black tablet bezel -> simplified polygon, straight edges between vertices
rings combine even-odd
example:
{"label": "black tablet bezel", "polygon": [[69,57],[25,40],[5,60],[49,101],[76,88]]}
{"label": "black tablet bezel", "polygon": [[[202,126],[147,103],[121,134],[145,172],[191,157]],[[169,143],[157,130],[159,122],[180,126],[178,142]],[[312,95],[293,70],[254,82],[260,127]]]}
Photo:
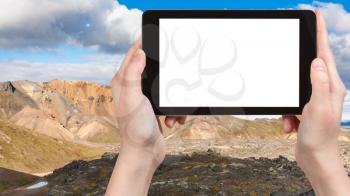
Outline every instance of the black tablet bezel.
{"label": "black tablet bezel", "polygon": [[[151,10],[143,13],[142,22],[142,45],[146,55],[146,66],[143,73],[142,84],[142,88],[143,92],[149,99],[156,115],[272,115],[291,114],[289,115],[301,114],[304,106],[309,101],[311,93],[310,72],[310,65],[312,61],[316,56],[316,18],[314,12],[309,10]],[[299,64],[299,107],[160,107],[159,104],[159,18],[215,18],[233,18],[256,19],[299,19],[300,23]]]}

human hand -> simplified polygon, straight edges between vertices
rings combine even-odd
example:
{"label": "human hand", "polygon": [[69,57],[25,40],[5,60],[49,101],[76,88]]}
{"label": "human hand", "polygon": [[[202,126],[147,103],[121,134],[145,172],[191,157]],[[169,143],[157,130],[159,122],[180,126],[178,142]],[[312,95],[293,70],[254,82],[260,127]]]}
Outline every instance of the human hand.
{"label": "human hand", "polygon": [[317,21],[317,58],[312,62],[311,69],[312,94],[309,103],[305,106],[301,116],[283,116],[284,124],[284,131],[288,133],[293,131],[297,131],[296,158],[298,165],[302,168],[315,190],[317,195],[350,195],[350,184],[339,155],[338,146],[338,137],[340,130],[340,122],[342,113],[345,94],[345,87],[338,74],[334,57],[328,43],[328,37],[325,23],[320,11],[316,11]]}
{"label": "human hand", "polygon": [[[166,151],[166,147],[159,120],[155,115],[152,107],[148,99],[143,95],[141,85],[141,75],[145,67],[146,61],[145,53],[141,49],[141,42],[139,39],[129,50],[118,72],[114,77],[112,81],[112,89],[114,101],[116,107],[117,119],[120,131],[121,143],[118,159],[107,190],[106,195],[146,195],[148,190],[149,184],[155,170],[164,159]],[[185,121],[185,117],[166,116],[165,121],[165,125],[170,128],[174,126],[177,121],[182,125]]]}

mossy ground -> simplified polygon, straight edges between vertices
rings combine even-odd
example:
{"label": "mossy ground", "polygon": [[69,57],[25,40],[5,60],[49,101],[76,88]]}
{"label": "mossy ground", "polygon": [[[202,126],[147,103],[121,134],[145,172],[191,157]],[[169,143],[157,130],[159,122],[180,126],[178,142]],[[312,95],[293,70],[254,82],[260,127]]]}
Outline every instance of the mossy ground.
{"label": "mossy ground", "polygon": [[[311,189],[310,185],[303,173],[297,166],[295,162],[289,160],[283,157],[279,157],[274,159],[262,158],[251,158],[241,159],[228,157],[224,157],[212,152],[207,153],[202,152],[191,155],[168,155],[163,163],[157,170],[152,180],[149,195],[174,195],[247,195],[258,196],[265,195],[296,195],[307,192]],[[63,193],[74,195],[104,195],[105,191],[115,163],[116,158],[103,158],[87,162],[85,161],[75,161],[64,167],[57,170],[46,178],[49,183],[49,195],[59,195]]]}
{"label": "mossy ground", "polygon": [[283,157],[274,159],[262,158],[257,159],[253,158],[241,159],[227,157],[223,157],[214,153],[196,153],[191,156],[169,156],[167,161],[158,169],[154,177],[150,191],[150,195],[160,195],[166,192],[170,195],[215,195],[219,194],[224,195],[268,195],[283,188],[286,193],[293,193],[304,192],[311,188],[303,173],[297,166],[295,162],[292,162]]}

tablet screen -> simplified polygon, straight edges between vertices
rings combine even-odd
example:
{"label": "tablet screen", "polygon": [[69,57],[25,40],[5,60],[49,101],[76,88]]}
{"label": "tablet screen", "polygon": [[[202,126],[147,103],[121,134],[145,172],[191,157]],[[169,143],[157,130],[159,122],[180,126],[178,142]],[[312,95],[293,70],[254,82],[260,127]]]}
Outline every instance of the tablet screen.
{"label": "tablet screen", "polygon": [[299,19],[223,19],[159,18],[159,107],[299,107]]}

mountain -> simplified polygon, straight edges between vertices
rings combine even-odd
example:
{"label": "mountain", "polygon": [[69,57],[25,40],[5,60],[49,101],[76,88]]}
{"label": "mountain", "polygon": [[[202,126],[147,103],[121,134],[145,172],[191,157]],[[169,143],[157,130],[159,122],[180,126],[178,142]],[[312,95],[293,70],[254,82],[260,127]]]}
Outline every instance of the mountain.
{"label": "mountain", "polygon": [[114,122],[115,120],[115,113],[114,109],[112,93],[110,87],[96,84],[95,83],[80,81],[70,81],[54,80],[44,84],[44,89],[47,91],[57,92],[64,97],[74,105],[81,112],[99,116],[101,117],[105,117]]}
{"label": "mountain", "polygon": [[[20,111],[25,107],[28,107],[38,109],[38,107],[34,100],[33,100],[23,92],[19,90],[18,91],[14,85],[14,82],[3,82],[5,83],[0,83],[0,117],[3,118],[9,118]],[[32,87],[36,86],[36,84],[32,82]]]}
{"label": "mountain", "polygon": [[83,158],[90,159],[101,155],[105,150],[104,148],[92,147],[59,140],[30,130],[16,125],[10,122],[0,120],[0,167],[11,169],[28,173],[39,173],[52,171],[54,169],[60,167],[69,162],[76,159],[81,159]]}
{"label": "mountain", "polygon": [[[119,131],[114,110],[114,102],[110,87],[82,81],[72,81],[54,80],[48,82],[14,81],[0,83],[0,168],[0,195],[40,195],[46,193],[57,195],[64,193],[74,195],[86,194],[103,195],[115,163],[116,155],[112,154],[104,154],[101,159],[92,160],[107,151],[117,152],[119,147]],[[165,127],[163,123],[164,117],[160,117],[164,135],[167,141],[168,153],[164,162],[157,170],[150,189],[149,195],[160,195],[167,193],[196,195],[230,195],[234,194],[243,195],[312,195],[309,184],[294,161],[294,151],[293,147],[296,141],[296,134],[283,134],[281,119],[267,119],[245,120],[230,116],[188,116],[184,125],[178,125],[170,129]],[[340,152],[345,164],[350,168],[349,150],[350,138],[348,133],[340,133]],[[16,171],[30,173],[46,173],[54,170],[53,174],[39,178]],[[39,182],[49,182],[43,189],[27,189]],[[17,176],[23,176],[24,181],[19,181]]]}
{"label": "mountain", "polygon": [[29,129],[61,140],[70,141],[80,140],[99,143],[119,143],[118,128],[114,120],[113,103],[110,88],[91,83],[79,81],[72,82],[66,81],[53,81],[46,83],[23,81],[13,81],[0,83],[0,118],[8,120],[15,124]]}
{"label": "mountain", "polygon": [[[26,81],[13,81],[0,83],[0,119],[9,124],[28,130],[33,134],[45,135],[52,139],[56,139],[57,141],[94,146],[107,146],[108,149],[117,148],[119,141],[118,127],[115,116],[114,107],[114,102],[110,87],[82,81],[73,81],[53,80],[46,83]],[[246,120],[241,119],[231,116],[188,116],[184,125],[177,125],[171,129],[167,128],[162,124],[162,129],[171,152],[178,152],[187,150],[191,151],[202,150],[202,141],[207,141],[216,145],[220,145],[222,149],[228,149],[227,142],[217,142],[219,141],[238,140],[242,141],[269,140],[273,143],[278,140],[283,140],[287,139],[292,140],[296,139],[296,134],[284,134],[282,130],[282,123],[281,119],[268,119]],[[341,134],[340,138],[343,141],[350,141],[348,134]],[[162,122],[165,117],[160,117]]]}
{"label": "mountain", "polygon": [[[69,141],[75,141],[79,140],[97,143],[119,143],[118,128],[115,116],[114,107],[114,103],[110,87],[89,82],[81,81],[74,81],[55,80],[43,83],[26,81],[16,81],[0,83],[0,117],[8,120],[16,124],[46,135],[62,140]],[[165,135],[168,140],[233,139],[296,139],[296,134],[284,134],[282,130],[282,124],[281,119],[268,119],[246,120],[241,119],[230,116],[189,116],[185,125],[178,125],[172,129],[168,129],[162,124]],[[340,137],[347,140],[347,136]]]}
{"label": "mountain", "polygon": [[[170,129],[164,128],[165,137],[169,140],[183,140],[181,141],[190,140],[230,140],[234,139],[245,140],[270,139],[280,140],[281,139],[286,139],[295,140],[297,136],[296,133],[284,134],[282,127],[283,124],[281,119],[265,119],[247,120],[241,119],[231,116],[188,116],[185,125],[176,125],[175,128]],[[350,142],[350,134],[346,132],[341,132],[339,136],[340,141]]]}
{"label": "mountain", "polygon": [[287,135],[283,133],[282,128],[282,121],[279,119],[265,119],[250,121],[252,120],[245,120],[241,119],[231,116],[188,116],[186,121],[184,125],[178,125],[172,129],[165,129],[165,134],[167,139],[195,140],[206,139],[226,139],[224,140],[233,139],[253,139],[276,138],[283,138],[288,139],[292,135]]}
{"label": "mountain", "polygon": [[[115,119],[114,104],[110,87],[82,81],[68,81],[54,80],[46,83],[42,83],[26,81],[17,81],[7,82],[0,84],[0,111],[1,117],[7,119],[15,124],[58,139],[69,141],[81,140],[99,143],[118,143],[119,141],[117,124]],[[290,137],[281,133],[281,120],[263,120],[251,121],[235,118],[231,116],[216,116],[196,117],[188,117],[185,126],[177,126],[173,129],[167,129],[163,126],[167,137],[174,139],[188,140],[203,139],[228,139],[237,138],[241,139],[252,138],[286,138]]]}

